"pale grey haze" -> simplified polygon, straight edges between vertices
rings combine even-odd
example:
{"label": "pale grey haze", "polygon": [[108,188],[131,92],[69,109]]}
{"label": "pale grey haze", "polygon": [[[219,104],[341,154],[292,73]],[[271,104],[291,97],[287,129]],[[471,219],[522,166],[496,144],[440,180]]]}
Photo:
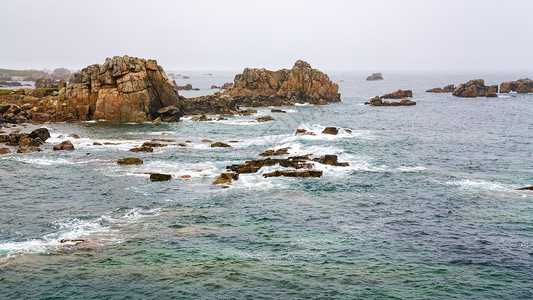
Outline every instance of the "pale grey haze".
{"label": "pale grey haze", "polygon": [[321,70],[533,70],[533,0],[436,1],[420,0],[398,1],[293,1],[287,0],[277,1],[158,1],[131,1],[86,1],[0,0],[0,68],[45,68],[65,67],[76,69],[95,63],[103,63],[107,56],[126,55],[155,59],[168,70],[239,70],[247,66],[274,68],[291,67],[296,59],[304,59]]}

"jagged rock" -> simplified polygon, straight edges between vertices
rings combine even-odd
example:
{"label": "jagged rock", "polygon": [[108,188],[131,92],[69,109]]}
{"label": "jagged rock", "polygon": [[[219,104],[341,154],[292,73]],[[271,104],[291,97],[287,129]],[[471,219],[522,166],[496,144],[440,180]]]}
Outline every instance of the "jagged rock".
{"label": "jagged rock", "polygon": [[452,95],[458,97],[474,98],[475,97],[497,97],[498,87],[497,85],[487,86],[484,85],[484,79],[477,79],[475,80],[471,80],[466,83],[461,84],[453,91]]}
{"label": "jagged rock", "polygon": [[168,174],[154,173],[150,173],[150,180],[153,181],[166,181],[171,180],[172,176],[173,175]]}
{"label": "jagged rock", "polygon": [[57,88],[57,83],[53,82],[55,81],[48,77],[42,77],[38,79],[37,79],[35,83],[35,88],[38,89],[53,88]]}
{"label": "jagged rock", "polygon": [[451,85],[447,85],[443,88],[434,88],[426,90],[426,92],[431,93],[451,93],[454,91],[455,87],[453,84],[449,84]]}
{"label": "jagged rock", "polygon": [[528,186],[526,187],[519,188],[516,190],[533,190],[533,186]]}
{"label": "jagged rock", "polygon": [[369,81],[379,80],[383,80],[382,73],[372,73],[372,75],[367,77],[366,80]]}
{"label": "jagged rock", "polygon": [[118,159],[117,162],[120,165],[139,165],[143,164],[143,160],[139,158],[131,157],[125,157],[127,158]]}
{"label": "jagged rock", "polygon": [[338,159],[337,155],[325,155],[319,158],[313,160],[323,164],[335,166],[349,166],[349,163],[345,162],[338,162]]}
{"label": "jagged rock", "polygon": [[383,95],[379,98],[384,99],[400,99],[402,98],[413,97],[412,91],[410,90],[402,90],[400,89],[392,93]]}
{"label": "jagged rock", "polygon": [[240,174],[247,173],[254,173],[263,167],[270,166],[279,165],[283,167],[288,167],[296,169],[310,169],[312,166],[312,164],[308,163],[309,158],[306,156],[302,157],[291,157],[283,159],[275,159],[269,158],[261,160],[257,160],[247,161],[243,164],[236,164],[225,167],[227,169]]}
{"label": "jagged rock", "polygon": [[323,171],[319,170],[312,170],[296,171],[292,171],[279,170],[264,174],[262,175],[266,178],[273,177],[278,177],[282,176],[287,177],[321,177],[323,173]]}
{"label": "jagged rock", "polygon": [[334,127],[326,127],[322,132],[322,134],[324,134],[337,135],[338,133],[338,128]]}
{"label": "jagged rock", "polygon": [[220,184],[231,183],[232,180],[238,180],[239,176],[239,174],[226,172],[227,173],[221,173],[217,179],[211,184],[215,185]]}
{"label": "jagged rock", "polygon": [[271,112],[274,113],[286,113],[286,111],[279,109],[271,109]]}
{"label": "jagged rock", "polygon": [[47,128],[39,128],[34,130],[27,136],[32,139],[39,138],[44,142],[46,142],[47,139],[51,137],[51,136]]}
{"label": "jagged rock", "polygon": [[500,93],[508,93],[512,91],[516,92],[517,93],[533,93],[533,81],[529,78],[523,78],[525,79],[520,79],[515,81],[511,81],[503,82],[500,86]]}
{"label": "jagged rock", "polygon": [[67,140],[53,146],[53,150],[58,151],[60,150],[71,151],[75,150],[74,145],[68,140]]}
{"label": "jagged rock", "polygon": [[1,149],[0,147],[0,154],[6,154],[11,153],[11,150],[10,149],[6,147],[2,147]]}
{"label": "jagged rock", "polygon": [[17,153],[30,153],[35,152],[42,151],[39,147],[35,146],[21,146],[17,149]]}
{"label": "jagged rock", "polygon": [[239,110],[235,101],[233,98],[226,94],[214,93],[216,94],[192,98],[182,99],[181,102],[181,108],[184,114],[189,115],[216,114],[220,114],[233,115],[239,113]]}
{"label": "jagged rock", "polygon": [[313,132],[309,132],[305,129],[297,129],[295,133],[295,137],[297,135],[316,135]]}
{"label": "jagged rock", "polygon": [[224,83],[221,87],[221,89],[225,89],[226,90],[232,87],[233,85],[233,83],[229,82],[231,83]]}
{"label": "jagged rock", "polygon": [[304,103],[317,104],[320,100],[337,102],[341,100],[338,91],[338,85],[332,82],[326,74],[314,69],[306,62],[298,60],[291,70],[284,69],[276,71],[269,71],[265,69],[256,69],[248,68],[244,69],[243,73],[235,76],[234,85],[225,92],[236,99],[237,105],[250,107],[267,106],[275,106],[294,105],[294,103]]}
{"label": "jagged rock", "polygon": [[268,115],[264,115],[266,116],[259,117],[255,119],[260,123],[264,122],[273,121],[275,120],[272,116]]}
{"label": "jagged rock", "polygon": [[212,149],[214,147],[231,147],[231,146],[225,143],[221,142],[216,142],[212,144],[211,145]]}
{"label": "jagged rock", "polygon": [[142,146],[138,148],[133,148],[128,151],[135,152],[152,152],[154,151],[152,147],[146,146]]}
{"label": "jagged rock", "polygon": [[282,148],[275,150],[267,150],[260,154],[258,155],[261,156],[278,156],[285,155],[289,153],[288,150],[291,148],[289,147],[285,147],[287,148]]}

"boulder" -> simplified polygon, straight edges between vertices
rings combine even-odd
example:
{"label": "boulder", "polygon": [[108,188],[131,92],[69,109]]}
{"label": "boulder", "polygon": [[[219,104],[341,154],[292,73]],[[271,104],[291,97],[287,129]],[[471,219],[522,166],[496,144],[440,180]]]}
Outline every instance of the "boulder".
{"label": "boulder", "polygon": [[475,80],[471,80],[466,83],[461,84],[453,91],[452,95],[458,97],[472,98],[477,97],[497,97],[496,93],[498,92],[498,86],[496,85],[489,86],[485,86],[483,79],[477,79]]}
{"label": "boulder", "polygon": [[452,93],[456,87],[452,84],[448,85],[444,86],[446,87],[440,88],[434,88],[426,90],[426,92],[431,93]]}
{"label": "boulder", "polygon": [[382,73],[372,73],[372,75],[367,77],[366,80],[369,81],[379,80],[383,80]]}
{"label": "boulder", "polygon": [[168,174],[154,173],[150,173],[150,180],[153,181],[166,181],[171,180],[172,176],[173,175]]}
{"label": "boulder", "polygon": [[11,153],[11,150],[10,149],[6,147],[2,147],[1,149],[0,147],[0,154],[6,154]]}
{"label": "boulder", "polygon": [[257,122],[261,123],[264,122],[273,121],[275,120],[272,116],[268,115],[267,115],[260,117],[256,118]]}
{"label": "boulder", "polygon": [[338,159],[337,155],[325,155],[319,158],[313,160],[323,164],[335,166],[349,166],[349,163],[345,162],[338,162]]}
{"label": "boulder", "polygon": [[217,179],[211,184],[215,185],[220,184],[231,183],[232,180],[238,180],[239,176],[240,175],[236,173],[224,172],[226,173],[221,173]]}
{"label": "boulder", "polygon": [[212,144],[211,145],[212,148],[217,147],[231,147],[231,146],[225,143],[221,142],[216,142]]}
{"label": "boulder", "polygon": [[533,81],[529,78],[523,78],[525,79],[520,79],[515,81],[511,81],[503,82],[500,86],[500,93],[508,93],[512,91],[522,94],[523,93],[533,93]]}
{"label": "boulder", "polygon": [[71,151],[75,150],[74,145],[68,140],[67,140],[53,146],[53,150],[58,151],[60,150]]}
{"label": "boulder", "polygon": [[143,164],[143,160],[139,158],[131,157],[125,157],[127,158],[118,159],[117,162],[120,165],[139,165]]}
{"label": "boulder", "polygon": [[287,148],[282,148],[275,150],[267,150],[260,154],[258,155],[261,156],[278,156],[285,155],[289,153],[288,150],[291,148],[289,147],[285,147]]}
{"label": "boulder", "polygon": [[337,135],[338,133],[338,128],[334,127],[326,127],[322,132],[322,134]]}
{"label": "boulder", "polygon": [[51,136],[47,128],[40,128],[33,130],[28,136],[28,137],[33,139],[38,138],[44,142],[46,142],[47,139],[51,137]]}
{"label": "boulder", "polygon": [[274,177],[278,177],[282,176],[287,177],[321,177],[323,173],[323,171],[319,170],[313,170],[293,171],[278,170],[272,172],[263,174],[264,178]]}

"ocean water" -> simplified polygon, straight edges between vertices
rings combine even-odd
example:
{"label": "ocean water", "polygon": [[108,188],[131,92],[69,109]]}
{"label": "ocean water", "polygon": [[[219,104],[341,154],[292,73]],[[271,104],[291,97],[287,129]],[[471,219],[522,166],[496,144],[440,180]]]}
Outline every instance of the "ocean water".
{"label": "ocean water", "polygon": [[[446,94],[427,94],[426,89],[483,77],[488,85],[529,76],[518,72],[494,74],[384,73],[385,81],[366,82],[366,72],[331,73],[330,77],[341,86],[342,102],[323,106],[282,107],[287,114],[271,113],[269,108],[262,108],[252,117],[230,116],[228,121],[194,122],[187,118],[172,124],[90,122],[75,124],[46,124],[52,135],[46,147],[63,140],[59,135],[78,134],[73,152],[47,151],[29,154],[0,155],[0,298],[89,299],[187,298],[273,299],[313,298],[328,299],[386,298],[531,299],[533,295],[533,192],[514,190],[533,183],[533,95],[507,94],[497,98],[462,99]],[[262,174],[278,167],[263,168],[256,174],[245,174],[228,186],[210,185],[226,166],[258,158],[261,151],[289,146],[291,154],[335,154],[350,167],[316,166],[325,172],[321,178],[262,178]],[[180,72],[191,80],[177,80],[179,84],[191,83],[202,91],[180,93],[187,96],[211,93],[210,85],[232,81],[233,73]],[[400,89],[413,89],[416,107],[369,107],[362,104],[371,97]],[[179,142],[191,141],[188,147],[171,146],[155,149],[154,153],[132,153],[127,150],[153,138],[173,139]],[[293,136],[297,127],[319,132],[328,125],[353,130],[336,136]],[[142,166],[118,166],[116,160],[130,155],[144,159]],[[150,182],[147,172],[169,173],[175,177],[169,182]],[[82,249],[70,243],[60,244],[62,238],[87,238],[92,242]],[[228,142],[232,148],[212,148],[201,139]],[[272,114],[276,121],[257,124],[255,117]],[[111,142],[115,145],[92,146],[93,142]]]}

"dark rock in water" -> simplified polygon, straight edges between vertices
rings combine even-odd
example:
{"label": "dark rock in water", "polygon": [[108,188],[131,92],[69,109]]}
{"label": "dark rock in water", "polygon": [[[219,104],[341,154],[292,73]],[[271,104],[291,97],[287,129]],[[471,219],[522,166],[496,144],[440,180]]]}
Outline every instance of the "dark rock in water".
{"label": "dark rock in water", "polygon": [[322,132],[322,134],[324,134],[337,135],[338,133],[338,128],[334,127],[326,127]]}
{"label": "dark rock in water", "polygon": [[[156,142],[144,142],[141,147],[141,148],[144,147],[148,147],[152,148],[159,147],[165,147],[169,145],[165,144],[164,144]],[[152,152],[150,151],[149,151],[147,152]]]}
{"label": "dark rock in water", "polygon": [[198,117],[193,117],[192,116],[191,121],[211,121],[214,119],[209,118],[205,115],[202,115]]}
{"label": "dark rock in water", "polygon": [[193,86],[189,83],[184,86],[181,86],[177,85],[175,81],[173,81],[174,84],[176,89],[179,90],[183,90],[187,91],[194,90],[201,90],[198,88],[193,88]]}
{"label": "dark rock in water", "polygon": [[529,186],[525,187],[519,188],[516,190],[532,190],[533,192],[533,186]]}
{"label": "dark rock in water", "polygon": [[139,158],[131,157],[125,157],[127,158],[118,159],[117,162],[120,165],[139,165],[143,164],[143,160]]}
{"label": "dark rock in water", "polygon": [[216,120],[219,121],[224,121],[229,119],[222,116],[218,116],[220,117]]}
{"label": "dark rock in water", "polygon": [[216,142],[212,144],[211,145],[212,149],[214,147],[231,147],[231,146],[225,143],[221,142]]}
{"label": "dark rock in water", "polygon": [[259,117],[255,119],[260,123],[264,122],[273,121],[275,120],[272,116],[268,115],[264,115],[266,116]]}
{"label": "dark rock in water", "polygon": [[22,135],[19,140],[18,143],[19,146],[33,146],[37,147],[44,143],[43,142],[39,137],[32,139],[24,135]]}
{"label": "dark rock in water", "polygon": [[274,113],[286,113],[286,111],[279,109],[271,109],[271,112]]}
{"label": "dark rock in water", "polygon": [[101,146],[103,144],[99,142],[93,142],[93,145],[97,146]]}
{"label": "dark rock in water", "polygon": [[66,141],[64,141],[59,144],[53,146],[53,150],[57,151],[59,150],[63,150],[70,151],[75,150],[74,145],[68,140]]}
{"label": "dark rock in water", "polygon": [[312,170],[296,171],[292,171],[279,170],[264,174],[262,175],[266,178],[273,177],[278,177],[282,176],[287,177],[321,177],[323,173],[323,171],[319,170]]}
{"label": "dark rock in water", "polygon": [[171,180],[172,176],[173,175],[168,174],[154,173],[150,173],[150,180],[153,181],[166,181]]}
{"label": "dark rock in water", "polygon": [[161,121],[166,122],[177,122],[183,114],[180,109],[174,106],[168,106],[158,110],[157,113],[160,115]]}
{"label": "dark rock in water", "polygon": [[413,97],[412,91],[410,90],[402,90],[400,89],[392,93],[383,95],[379,98],[384,99],[400,99],[402,98]]}
{"label": "dark rock in water", "polygon": [[403,99],[399,102],[395,102],[383,101],[380,97],[376,96],[369,101],[371,102],[365,102],[365,105],[376,106],[409,106],[416,105],[416,102],[411,100]]}
{"label": "dark rock in water", "polygon": [[369,81],[379,80],[383,80],[382,73],[372,73],[372,75],[367,77],[366,80]]}
{"label": "dark rock in water", "polygon": [[312,166],[312,164],[308,163],[309,158],[305,156],[303,157],[291,157],[283,159],[275,159],[269,158],[261,160],[257,160],[247,161],[243,164],[237,164],[225,167],[227,169],[240,174],[245,173],[254,173],[263,167],[278,165],[284,167],[288,167],[296,169],[310,169]]}
{"label": "dark rock in water", "polygon": [[35,146],[21,146],[17,149],[17,153],[29,153],[42,151],[39,147]]}
{"label": "dark rock in water", "polygon": [[11,153],[11,150],[9,148],[5,147],[1,148],[0,149],[0,154],[6,154]]}
{"label": "dark rock in water", "polygon": [[309,132],[305,129],[297,129],[295,133],[295,137],[297,135],[316,135],[313,132]]}
{"label": "dark rock in water", "polygon": [[426,90],[426,92],[431,93],[451,93],[454,91],[455,87],[453,84],[449,84],[451,85],[447,85],[443,88],[434,88]]}
{"label": "dark rock in water", "polygon": [[152,147],[146,146],[142,146],[138,148],[133,148],[128,151],[135,152],[152,152],[154,151]]}
{"label": "dark rock in water", "polygon": [[243,111],[239,112],[239,115],[244,116],[251,116],[253,114],[257,113],[257,110],[255,109],[249,108],[245,110],[241,110]]}
{"label": "dark rock in water", "polygon": [[62,239],[61,238],[60,243],[75,242],[86,242],[89,240],[85,239]]}
{"label": "dark rock in water", "polygon": [[217,179],[211,184],[215,185],[220,184],[231,183],[232,180],[238,180],[240,174],[227,172],[225,173],[221,173]]}
{"label": "dark rock in water", "polygon": [[75,134],[71,134],[66,137],[71,137],[77,139],[81,138],[80,137],[79,135]]}
{"label": "dark rock in water", "polygon": [[512,91],[513,91],[520,94],[525,93],[533,93],[533,81],[529,78],[523,78],[525,79],[520,79],[515,81],[511,81],[503,82],[500,86],[500,93],[508,93]]}
{"label": "dark rock in water", "polygon": [[212,141],[208,139],[204,139],[200,142],[205,143],[212,143]]}
{"label": "dark rock in water", "polygon": [[452,95],[458,97],[472,98],[477,97],[497,97],[496,93],[498,92],[498,85],[486,86],[484,84],[484,79],[477,79],[475,80],[471,80],[466,83],[461,84],[453,91]]}
{"label": "dark rock in water", "polygon": [[44,142],[46,142],[47,139],[51,137],[50,133],[49,133],[48,129],[44,128],[40,128],[33,130],[28,136],[28,137],[33,139],[38,137],[39,138]]}
{"label": "dark rock in water", "polygon": [[288,154],[288,149],[289,151],[290,147],[285,147],[287,148],[282,148],[275,150],[267,150],[260,154],[258,155],[261,156],[279,156]]}
{"label": "dark rock in water", "polygon": [[335,166],[349,166],[349,163],[345,162],[338,162],[338,159],[337,155],[325,155],[319,158],[313,160],[323,164]]}

